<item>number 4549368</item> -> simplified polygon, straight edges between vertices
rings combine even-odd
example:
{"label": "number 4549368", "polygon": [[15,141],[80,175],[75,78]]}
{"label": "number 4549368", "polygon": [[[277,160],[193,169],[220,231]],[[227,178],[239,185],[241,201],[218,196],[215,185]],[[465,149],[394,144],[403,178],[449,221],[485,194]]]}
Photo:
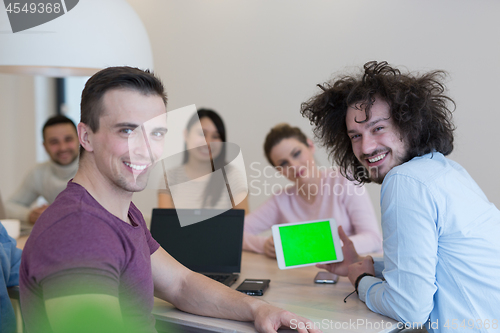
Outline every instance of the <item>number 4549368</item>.
{"label": "number 4549368", "polygon": [[455,330],[460,328],[465,329],[479,329],[483,328],[488,329],[492,328],[493,329],[499,329],[499,324],[497,319],[490,320],[486,319],[484,320],[478,319],[476,320],[472,319],[460,321],[456,319],[452,319],[451,321],[447,319],[443,327],[450,329],[454,329]]}
{"label": "number 4549368", "polygon": [[12,13],[17,14],[22,12],[27,13],[35,14],[33,13],[46,13],[48,14],[53,13],[57,14],[61,12],[61,3],[26,3],[21,7],[21,3],[9,3],[7,7],[6,6],[6,10],[9,14]]}

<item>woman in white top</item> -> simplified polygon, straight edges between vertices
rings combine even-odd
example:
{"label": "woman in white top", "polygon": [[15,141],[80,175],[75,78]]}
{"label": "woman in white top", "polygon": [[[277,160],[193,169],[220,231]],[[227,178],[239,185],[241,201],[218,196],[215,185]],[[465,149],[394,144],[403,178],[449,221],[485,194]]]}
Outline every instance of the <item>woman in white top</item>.
{"label": "woman in white top", "polygon": [[243,249],[259,253],[263,253],[270,257],[275,258],[275,252],[273,238],[259,235],[264,231],[270,229],[273,224],[287,223],[330,218],[334,218],[353,242],[356,249],[359,253],[377,252],[381,250],[382,240],[379,228],[370,199],[364,187],[360,187],[339,174],[338,169],[319,167],[315,164],[314,155],[315,148],[312,141],[305,136],[299,128],[284,124],[280,124],[271,129],[267,136],[264,145],[265,154],[270,164],[276,168],[280,173],[294,183],[279,194],[273,196],[255,211],[245,217],[244,240]]}
{"label": "woman in white top", "polygon": [[[221,118],[215,111],[208,109],[200,109],[190,118],[184,133],[186,145],[182,165],[169,171],[169,185],[166,190],[160,190],[158,194],[159,208],[200,208],[223,209],[232,208],[232,203],[226,185],[216,173],[212,172],[214,166],[221,166],[226,165],[226,132],[224,124]],[[240,182],[232,183],[233,196],[242,191],[246,193],[246,184],[243,178]],[[248,202],[246,198],[234,207],[248,211]],[[174,201],[171,188],[176,184],[182,184],[182,190],[176,192]],[[195,126],[199,120],[200,126]]]}

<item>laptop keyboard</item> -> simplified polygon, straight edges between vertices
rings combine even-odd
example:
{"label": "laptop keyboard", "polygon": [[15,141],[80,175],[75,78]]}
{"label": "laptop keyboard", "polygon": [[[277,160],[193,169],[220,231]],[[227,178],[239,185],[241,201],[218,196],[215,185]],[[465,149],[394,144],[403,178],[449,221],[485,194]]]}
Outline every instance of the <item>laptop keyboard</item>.
{"label": "laptop keyboard", "polygon": [[239,274],[224,274],[208,273],[204,273],[204,275],[227,286],[231,286],[238,278]]}
{"label": "laptop keyboard", "polygon": [[228,277],[228,275],[223,275],[211,274],[207,274],[206,276],[216,281],[223,283]]}

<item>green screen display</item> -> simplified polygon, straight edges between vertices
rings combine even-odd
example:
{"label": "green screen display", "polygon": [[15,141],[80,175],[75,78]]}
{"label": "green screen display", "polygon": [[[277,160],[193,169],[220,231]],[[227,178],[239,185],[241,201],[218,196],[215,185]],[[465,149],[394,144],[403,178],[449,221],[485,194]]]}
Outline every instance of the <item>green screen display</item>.
{"label": "green screen display", "polygon": [[312,263],[336,260],[337,258],[334,245],[329,221],[322,221],[313,223],[285,226],[280,227],[279,229],[285,263],[287,267]]}

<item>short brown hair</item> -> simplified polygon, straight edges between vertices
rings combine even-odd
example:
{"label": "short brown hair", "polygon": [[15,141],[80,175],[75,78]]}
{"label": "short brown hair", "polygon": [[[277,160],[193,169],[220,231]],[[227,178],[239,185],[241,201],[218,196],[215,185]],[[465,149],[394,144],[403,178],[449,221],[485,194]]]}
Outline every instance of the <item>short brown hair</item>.
{"label": "short brown hair", "polygon": [[70,124],[75,129],[75,133],[77,133],[77,130],[75,125],[73,121],[67,117],[63,115],[57,115],[48,119],[44,125],[42,131],[42,135],[45,142],[45,134],[46,128],[56,125],[63,124]]}
{"label": "short brown hair", "polygon": [[286,123],[280,123],[273,127],[267,135],[264,144],[264,149],[265,155],[270,164],[274,166],[274,165],[270,157],[270,153],[273,147],[280,143],[284,139],[290,138],[294,138],[308,146],[307,138],[303,132],[297,127],[293,127]]}
{"label": "short brown hair", "polygon": [[[162,98],[165,106],[167,102],[167,96],[162,82],[150,71],[131,67],[124,66],[122,67],[110,67],[102,70],[93,75],[86,83],[82,93],[81,104],[81,122],[89,126],[94,133],[98,131],[99,127],[99,120],[103,115],[102,97],[108,91],[114,89],[127,89],[139,92],[145,95],[156,95]],[[84,150],[83,147],[80,147],[80,156]]]}

